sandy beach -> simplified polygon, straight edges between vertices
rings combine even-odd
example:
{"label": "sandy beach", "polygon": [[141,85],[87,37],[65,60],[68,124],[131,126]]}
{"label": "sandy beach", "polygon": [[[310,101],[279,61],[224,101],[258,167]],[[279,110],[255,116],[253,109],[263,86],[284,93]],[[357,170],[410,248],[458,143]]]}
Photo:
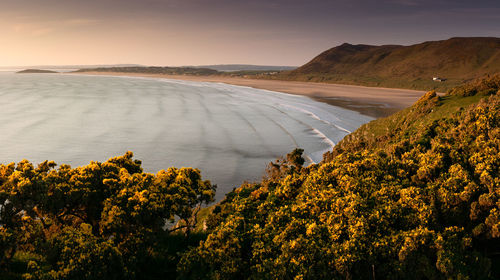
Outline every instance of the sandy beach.
{"label": "sandy beach", "polygon": [[387,116],[411,105],[419,99],[425,92],[419,91],[403,89],[381,88],[334,84],[271,80],[250,79],[233,77],[217,76],[197,76],[131,73],[109,72],[80,72],[75,74],[99,75],[122,76],[149,77],[191,81],[223,83],[240,86],[244,86],[286,93],[306,96],[322,102],[356,111],[369,116],[377,118]]}

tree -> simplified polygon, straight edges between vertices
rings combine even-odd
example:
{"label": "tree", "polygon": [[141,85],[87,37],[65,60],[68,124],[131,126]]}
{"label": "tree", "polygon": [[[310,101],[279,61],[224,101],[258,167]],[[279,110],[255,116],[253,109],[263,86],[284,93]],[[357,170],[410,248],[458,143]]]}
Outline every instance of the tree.
{"label": "tree", "polygon": [[[211,202],[215,194],[215,186],[202,178],[199,170],[190,168],[170,168],[154,174],[144,173],[139,160],[134,160],[131,151],[122,156],[113,158],[103,163],[93,162],[86,166],[72,168],[65,164],[56,169],[56,163],[46,161],[35,167],[25,160],[16,165],[0,165],[0,265],[7,267],[17,251],[39,256],[30,263],[26,278],[57,279],[105,279],[146,277],[150,271],[149,263],[167,262],[171,265],[171,259],[160,256],[158,252],[166,252],[178,259],[177,252],[160,247],[170,245],[160,240],[168,240],[173,230],[168,227],[168,222],[172,222],[178,217],[185,222],[186,233],[190,233],[196,222],[196,215],[202,204]],[[178,249],[184,250],[190,242],[181,242],[185,246]]]}

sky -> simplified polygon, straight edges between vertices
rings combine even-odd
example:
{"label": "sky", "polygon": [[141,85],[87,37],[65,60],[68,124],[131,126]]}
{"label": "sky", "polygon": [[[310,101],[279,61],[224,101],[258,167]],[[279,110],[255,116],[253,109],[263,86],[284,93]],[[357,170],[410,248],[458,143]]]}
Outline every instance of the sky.
{"label": "sky", "polygon": [[487,36],[500,38],[500,0],[233,0],[0,0],[0,66],[47,65],[136,64],[164,66],[174,66],[220,64],[248,64],[300,66],[323,51],[346,42],[354,44],[399,44],[406,45],[455,37]]}

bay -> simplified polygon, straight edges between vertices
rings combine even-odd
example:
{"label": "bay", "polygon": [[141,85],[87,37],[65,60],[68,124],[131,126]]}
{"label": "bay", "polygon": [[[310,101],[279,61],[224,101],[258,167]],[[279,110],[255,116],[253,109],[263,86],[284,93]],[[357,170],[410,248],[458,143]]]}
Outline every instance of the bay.
{"label": "bay", "polygon": [[305,156],[308,163],[320,161],[324,152],[330,149],[346,135],[373,118],[359,113],[312,100],[306,97],[245,87],[223,84],[148,78],[99,76],[64,74],[17,74],[4,72],[0,74],[0,163],[18,162],[25,158],[36,164],[45,160],[53,160],[60,164],[69,164],[74,167],[87,164],[92,160],[101,162],[130,150],[134,152],[135,158],[142,160],[144,170],[153,173],[172,166],[200,168],[204,178],[218,185],[216,199],[220,200],[225,194],[245,181],[260,180],[268,163],[298,147],[305,149]]}

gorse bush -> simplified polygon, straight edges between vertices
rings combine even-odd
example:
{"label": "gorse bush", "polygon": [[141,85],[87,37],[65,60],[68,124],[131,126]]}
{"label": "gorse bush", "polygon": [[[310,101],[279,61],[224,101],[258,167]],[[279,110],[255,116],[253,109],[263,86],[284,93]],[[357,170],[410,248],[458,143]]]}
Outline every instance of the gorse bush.
{"label": "gorse bush", "polygon": [[[180,277],[188,279],[376,279],[455,279],[494,279],[500,276],[500,210],[499,146],[500,142],[498,76],[466,87],[466,92],[474,92],[473,85],[478,89],[471,95],[482,94],[480,102],[467,106],[457,105],[450,111],[447,102],[456,101],[454,93],[441,97],[432,92],[427,94],[413,106],[404,112],[405,117],[398,115],[370,123],[345,139],[327,155],[321,164],[298,168],[290,161],[291,157],[271,165],[268,178],[259,183],[244,185],[227,196],[214,211],[207,221],[209,234],[207,239],[184,255],[179,265]],[[378,131],[380,122],[393,124],[394,129]]]}
{"label": "gorse bush", "polygon": [[[61,165],[57,170],[54,162],[44,162],[36,167],[26,161],[0,166],[0,254],[2,267],[6,268],[18,252],[29,252],[40,257],[29,261],[24,275],[25,279],[150,279],[152,275],[175,271],[178,248],[170,240],[186,245],[190,240],[183,238],[179,240],[176,231],[182,229],[187,236],[194,225],[192,218],[203,204],[213,200],[216,188],[207,181],[203,181],[199,170],[190,168],[173,168],[153,174],[143,173],[140,161],[132,159],[132,152],[127,152],[124,156],[113,158],[103,163],[93,162],[86,166],[72,169],[69,165]],[[183,228],[168,228],[166,222],[174,222],[175,216],[183,220]],[[196,241],[196,235],[191,241]]]}
{"label": "gorse bush", "polygon": [[500,79],[498,75],[457,88],[442,97],[430,91],[414,105],[390,117],[368,123],[342,140],[319,164],[305,166],[300,148],[268,165],[267,174],[261,182],[244,184],[226,195],[224,200],[198,214],[202,204],[213,200],[215,187],[202,179],[199,170],[190,168],[173,168],[153,174],[142,172],[141,161],[133,160],[130,152],[102,163],[92,162],[86,166],[75,168],[46,161],[36,167],[27,161],[0,166],[0,275],[10,279],[332,279],[500,279],[500,152],[500,98],[498,94]]}

